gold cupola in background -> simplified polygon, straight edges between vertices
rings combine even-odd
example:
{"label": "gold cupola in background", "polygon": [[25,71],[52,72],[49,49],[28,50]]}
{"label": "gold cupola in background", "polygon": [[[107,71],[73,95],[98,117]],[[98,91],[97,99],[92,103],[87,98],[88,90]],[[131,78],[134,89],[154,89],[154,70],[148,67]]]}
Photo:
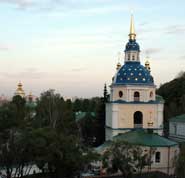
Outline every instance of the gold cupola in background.
{"label": "gold cupola in background", "polygon": [[22,87],[23,87],[22,83],[20,81],[17,86],[16,93],[15,91],[15,96],[17,96],[17,95],[22,97],[23,99],[25,97],[25,93]]}
{"label": "gold cupola in background", "polygon": [[28,101],[31,102],[33,101],[33,96],[31,91],[28,96]]}

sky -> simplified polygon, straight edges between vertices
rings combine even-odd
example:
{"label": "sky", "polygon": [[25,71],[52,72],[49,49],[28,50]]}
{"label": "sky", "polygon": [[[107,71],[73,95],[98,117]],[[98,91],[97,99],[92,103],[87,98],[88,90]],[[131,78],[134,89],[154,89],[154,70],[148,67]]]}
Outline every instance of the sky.
{"label": "sky", "polygon": [[45,91],[49,89],[54,89],[62,95],[68,97],[88,97],[101,96],[103,92],[104,83],[111,84],[111,79],[114,75],[116,71],[116,65],[118,61],[118,53],[121,52],[121,63],[124,64],[124,49],[128,39],[131,11],[134,15],[135,27],[137,37],[137,41],[140,45],[141,51],[141,63],[144,64],[147,56],[151,64],[151,68],[154,79],[157,86],[173,79],[177,76],[179,72],[185,70],[185,12],[184,14],[185,0],[180,0],[176,1],[172,0],[108,0],[0,0],[0,83],[0,94],[10,97],[14,94],[18,82],[21,81],[26,93],[32,92],[34,95],[39,96],[41,92]]}

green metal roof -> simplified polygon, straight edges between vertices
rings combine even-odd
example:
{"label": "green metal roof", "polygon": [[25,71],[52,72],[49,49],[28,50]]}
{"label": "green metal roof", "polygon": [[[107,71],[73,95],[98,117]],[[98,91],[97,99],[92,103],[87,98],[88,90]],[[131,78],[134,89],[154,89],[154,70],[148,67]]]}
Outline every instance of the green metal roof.
{"label": "green metal roof", "polygon": [[76,121],[78,121],[84,118],[85,118],[86,115],[89,114],[93,117],[95,118],[96,115],[95,112],[89,112],[91,113],[85,112],[78,111],[80,112],[76,112],[75,115]]}
{"label": "green metal roof", "polygon": [[156,95],[156,100],[162,102],[164,102],[165,101],[162,96],[158,95]]}
{"label": "green metal roof", "polygon": [[26,103],[26,107],[27,107],[31,109],[35,109],[37,105],[37,103],[35,102],[28,102]]}
{"label": "green metal roof", "polygon": [[94,149],[98,152],[101,153],[102,152],[109,147],[110,147],[110,146],[112,143],[113,142],[109,140],[107,141],[106,141],[101,145]]}
{"label": "green metal roof", "polygon": [[130,144],[139,145],[153,147],[171,147],[177,145],[178,145],[178,143],[170,140],[159,135],[154,133],[148,133],[147,131],[141,130],[135,130],[137,131],[132,131],[124,133],[125,134],[120,134],[114,137],[113,139],[116,140],[121,140],[130,143]]}
{"label": "green metal roof", "polygon": [[184,114],[182,115],[181,115],[174,117],[170,119],[170,122],[185,122],[185,114]]}

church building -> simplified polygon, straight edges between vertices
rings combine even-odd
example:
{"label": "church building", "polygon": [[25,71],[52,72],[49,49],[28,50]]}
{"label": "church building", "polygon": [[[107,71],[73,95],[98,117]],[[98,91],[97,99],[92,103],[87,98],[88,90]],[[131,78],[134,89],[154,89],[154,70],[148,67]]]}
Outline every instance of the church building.
{"label": "church building", "polygon": [[140,47],[136,40],[136,34],[134,28],[133,16],[132,15],[130,29],[129,40],[125,48],[125,54],[124,65],[121,66],[118,62],[117,71],[114,77],[111,85],[110,102],[106,106],[106,140],[112,139],[112,137],[120,133],[122,133],[138,128],[142,128],[144,129],[151,128],[157,133],[162,136],[163,132],[163,108],[164,102],[155,94],[156,86],[150,70],[150,65],[148,61],[145,64],[145,66],[142,65],[140,61]]}
{"label": "church building", "polygon": [[154,79],[151,74],[150,64],[147,60],[144,67],[140,61],[140,47],[136,40],[136,35],[134,27],[133,15],[131,17],[129,39],[126,45],[124,52],[124,65],[118,63],[116,73],[112,80],[112,84],[110,86],[110,98],[106,105],[106,140],[104,144],[97,148],[97,151],[101,153],[111,144],[112,140],[121,140],[134,145],[138,145],[142,147],[144,151],[151,152],[151,149],[155,150],[155,154],[151,158],[152,166],[151,164],[150,170],[147,169],[146,171],[160,171],[169,174],[174,174],[174,162],[179,150],[177,143],[168,139],[163,136],[163,117],[164,101],[161,96],[156,95],[156,86],[154,82]]}

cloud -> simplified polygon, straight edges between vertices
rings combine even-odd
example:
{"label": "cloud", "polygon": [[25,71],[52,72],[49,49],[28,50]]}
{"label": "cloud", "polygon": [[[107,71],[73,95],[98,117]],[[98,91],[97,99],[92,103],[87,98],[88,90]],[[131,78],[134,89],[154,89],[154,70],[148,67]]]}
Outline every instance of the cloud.
{"label": "cloud", "polygon": [[146,55],[148,55],[155,54],[161,52],[163,50],[160,48],[149,48],[143,51]]}
{"label": "cloud", "polygon": [[168,34],[180,34],[185,33],[185,25],[171,25],[173,26],[169,26],[164,29],[164,32]]}
{"label": "cloud", "polygon": [[143,23],[139,23],[138,26],[141,27],[145,26],[149,24],[149,22],[141,22]]}
{"label": "cloud", "polygon": [[77,15],[84,15],[102,14],[122,11],[130,11],[131,7],[136,11],[137,10],[142,8],[138,4],[128,3],[120,3],[120,2],[115,5],[115,1],[111,0],[95,0],[91,1],[87,0],[40,0],[0,0],[0,3],[12,4],[18,6],[18,8],[23,9],[30,9],[48,11],[53,13],[50,13],[54,16],[64,15],[73,13],[77,13]]}
{"label": "cloud", "polygon": [[0,44],[0,51],[7,51],[12,49],[13,47],[9,45]]}
{"label": "cloud", "polygon": [[24,71],[18,73],[8,72],[2,72],[0,73],[1,77],[2,77],[10,79],[19,79],[17,80],[24,79],[40,79],[44,77],[44,78],[48,76],[49,75],[45,72],[41,72],[39,71],[35,68],[29,68]]}
{"label": "cloud", "polygon": [[13,4],[17,5],[19,8],[26,8],[34,5],[35,3],[35,1],[33,0],[0,0],[0,3]]}
{"label": "cloud", "polygon": [[185,55],[181,56],[177,59],[184,60],[185,60]]}
{"label": "cloud", "polygon": [[78,67],[80,68],[73,68],[72,71],[75,72],[82,72],[87,71],[87,68],[83,67]]}

